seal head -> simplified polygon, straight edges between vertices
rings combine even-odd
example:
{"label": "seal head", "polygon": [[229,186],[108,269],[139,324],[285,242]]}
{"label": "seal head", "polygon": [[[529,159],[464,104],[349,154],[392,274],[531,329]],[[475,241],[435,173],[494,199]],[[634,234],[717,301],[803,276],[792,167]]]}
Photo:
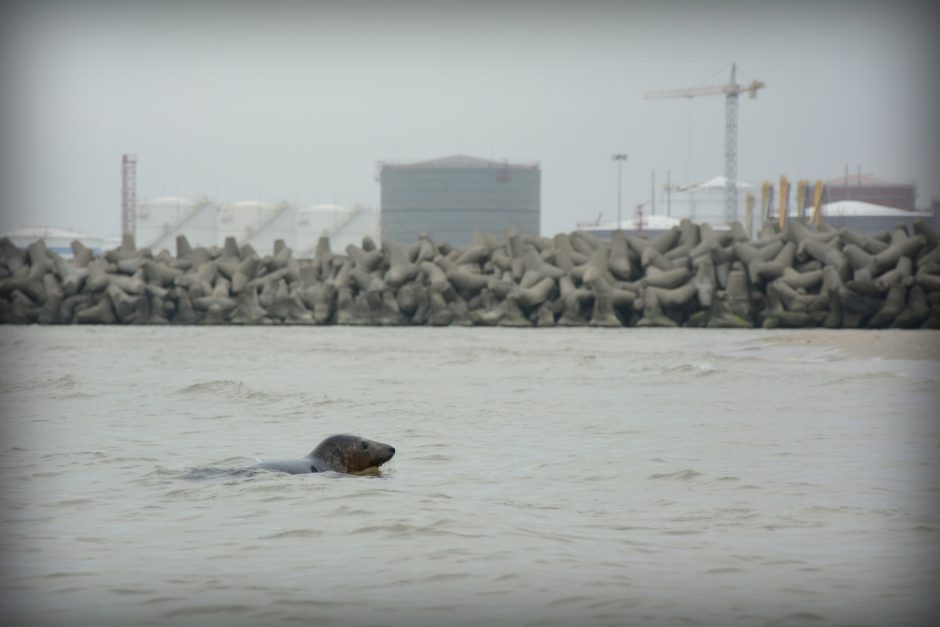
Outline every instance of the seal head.
{"label": "seal head", "polygon": [[395,448],[390,445],[354,436],[341,434],[328,437],[315,448],[308,456],[312,461],[316,470],[311,469],[312,472],[332,471],[346,473],[352,473],[361,472],[371,468],[376,468],[390,460],[395,455]]}
{"label": "seal head", "polygon": [[260,463],[258,467],[263,469],[297,474],[332,471],[342,473],[351,474],[365,471],[372,468],[377,468],[391,459],[395,453],[395,448],[387,444],[351,435],[341,434],[328,437],[304,458],[293,460],[273,460]]}

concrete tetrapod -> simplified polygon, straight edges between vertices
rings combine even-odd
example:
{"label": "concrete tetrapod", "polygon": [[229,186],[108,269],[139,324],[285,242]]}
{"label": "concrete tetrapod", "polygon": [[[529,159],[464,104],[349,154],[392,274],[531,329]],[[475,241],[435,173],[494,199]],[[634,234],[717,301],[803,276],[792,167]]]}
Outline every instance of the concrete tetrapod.
{"label": "concrete tetrapod", "polygon": [[686,221],[650,240],[615,231],[608,242],[580,231],[549,238],[520,234],[509,228],[503,236],[476,232],[470,245],[462,248],[435,242],[425,233],[412,243],[383,242],[380,248],[368,237],[342,254],[332,254],[328,238],[319,238],[314,259],[297,259],[283,241],[276,241],[272,255],[261,256],[249,245],[228,237],[222,246],[192,247],[183,235],[177,238],[177,254],[139,249],[126,237],[119,247],[100,256],[74,241],[71,258],[56,255],[38,241],[21,250],[6,239],[0,240],[0,322],[56,324],[81,323],[166,324],[288,324],[577,326],[684,325],[724,326],[927,327],[940,325],[940,250],[937,233],[924,222],[869,235],[790,221],[782,232],[769,223],[750,241],[738,223],[725,232]]}

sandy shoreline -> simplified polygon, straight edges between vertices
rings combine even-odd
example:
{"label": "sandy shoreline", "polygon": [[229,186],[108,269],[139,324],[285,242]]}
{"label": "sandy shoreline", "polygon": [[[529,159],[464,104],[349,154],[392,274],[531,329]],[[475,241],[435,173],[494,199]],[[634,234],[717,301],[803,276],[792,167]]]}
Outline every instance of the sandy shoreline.
{"label": "sandy shoreline", "polygon": [[781,332],[763,340],[769,344],[779,346],[794,346],[805,345],[817,347],[831,347],[842,351],[851,357],[915,360],[940,360],[940,330],[843,330],[810,329]]}

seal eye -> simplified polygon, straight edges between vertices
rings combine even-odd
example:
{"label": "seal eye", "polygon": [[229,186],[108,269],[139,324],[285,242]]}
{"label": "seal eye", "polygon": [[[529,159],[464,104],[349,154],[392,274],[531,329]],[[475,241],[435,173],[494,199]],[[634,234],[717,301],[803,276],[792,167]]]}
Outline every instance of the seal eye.
{"label": "seal eye", "polygon": [[367,442],[363,442],[361,443],[361,447],[363,450],[367,450],[369,447],[368,443]]}

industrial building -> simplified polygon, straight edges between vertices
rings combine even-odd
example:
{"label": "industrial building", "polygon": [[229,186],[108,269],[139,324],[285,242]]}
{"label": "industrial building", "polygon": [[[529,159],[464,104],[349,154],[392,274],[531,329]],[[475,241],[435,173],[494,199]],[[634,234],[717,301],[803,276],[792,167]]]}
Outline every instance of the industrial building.
{"label": "industrial building", "polygon": [[425,232],[436,240],[446,241],[453,245],[467,245],[476,231],[499,233],[510,227],[522,233],[538,234],[540,230],[540,168],[538,163],[511,163],[507,161],[494,161],[463,155],[411,163],[379,163],[379,179],[381,187],[381,237],[400,242],[412,242]]}
{"label": "industrial building", "polygon": [[[834,179],[824,182],[821,208],[824,222],[836,228],[850,228],[862,233],[870,233],[891,228],[898,223],[910,224],[919,217],[936,226],[936,213],[914,211],[916,188],[914,182],[889,182],[866,175]],[[717,228],[727,228],[724,218],[725,191],[727,187],[725,177],[717,177],[697,184],[681,187],[671,193],[668,214],[673,217],[690,219],[694,222],[708,223]],[[760,188],[737,180],[738,206],[745,207],[747,194],[753,194],[755,203],[752,219],[753,231],[759,229],[764,220],[760,204],[762,194]],[[803,213],[807,218],[813,214],[815,186],[807,183],[803,196]],[[778,213],[774,205],[778,199],[775,185],[770,184],[768,196],[770,203],[767,219],[776,222]],[[788,201],[788,216],[797,217],[799,213],[795,201],[800,198],[796,186],[790,183],[792,195]],[[738,213],[742,225],[747,223],[744,211]],[[899,203],[888,205],[886,201],[895,201]],[[865,198],[884,200],[879,202]]]}
{"label": "industrial building", "polygon": [[[916,210],[916,182],[912,180],[904,181],[893,181],[877,178],[869,173],[864,174],[860,173],[853,175],[846,175],[842,177],[832,178],[824,181],[823,203],[830,203],[845,201],[857,201],[904,210],[912,211]],[[813,206],[813,191],[812,186],[807,186],[805,200],[805,206]]]}
{"label": "industrial building", "polygon": [[[737,180],[733,186],[727,186],[727,179],[723,176],[717,176],[697,183],[682,186],[664,187],[655,202],[645,202],[639,207],[642,211],[624,219],[620,227],[625,233],[653,237],[679,224],[682,219],[688,219],[696,223],[707,223],[717,230],[728,229],[726,207],[728,188],[737,189],[738,206],[745,207],[748,193],[754,194],[755,185]],[[592,233],[600,237],[608,237],[617,227],[616,221],[607,224],[593,223],[589,224],[579,223],[578,228]],[[745,213],[742,209],[738,217],[739,222],[746,223]]]}

